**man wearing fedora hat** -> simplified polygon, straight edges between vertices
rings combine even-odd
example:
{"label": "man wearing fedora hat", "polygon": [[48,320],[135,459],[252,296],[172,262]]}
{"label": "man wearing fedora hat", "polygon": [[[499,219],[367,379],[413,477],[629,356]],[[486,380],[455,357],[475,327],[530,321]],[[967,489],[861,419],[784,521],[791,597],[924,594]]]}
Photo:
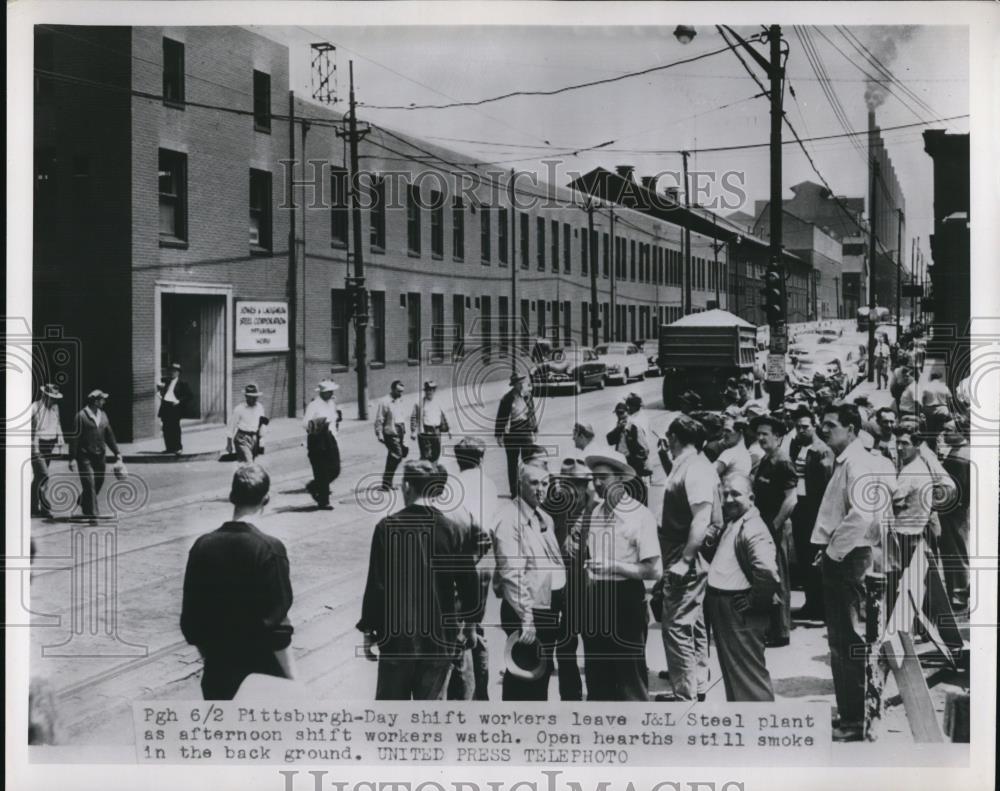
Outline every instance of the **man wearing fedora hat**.
{"label": "man wearing fedora hat", "polygon": [[335,382],[325,379],[318,384],[315,397],[307,406],[303,420],[303,426],[307,433],[307,453],[313,472],[313,481],[306,487],[319,508],[325,510],[331,509],[330,501],[330,485],[340,474],[341,460],[337,438],[338,427],[341,415],[333,395],[339,387]]}
{"label": "man wearing fedora hat", "polygon": [[621,454],[613,451],[587,456],[586,463],[593,474],[596,493],[600,500],[591,512],[578,521],[568,542],[573,568],[584,565],[584,592],[583,635],[588,701],[648,701],[648,682],[645,654],[647,619],[644,580],[659,580],[662,573],[661,556],[655,518],[651,512],[628,494],[628,481],[637,474]]}
{"label": "man wearing fedora hat", "polygon": [[97,499],[104,482],[107,449],[111,448],[117,464],[122,458],[107,416],[102,408],[109,394],[96,388],[88,394],[86,404],[76,417],[74,434],[69,443],[69,467],[72,472],[78,466],[82,489],[81,502],[84,515],[93,518],[99,515]]}
{"label": "man wearing fedora hat", "polygon": [[235,407],[229,421],[227,440],[227,453],[235,452],[239,460],[244,463],[251,463],[256,456],[264,452],[264,444],[265,428],[268,422],[265,410],[259,402],[261,393],[256,384],[248,384],[244,390],[245,402]]}
{"label": "man wearing fedora hat", "polygon": [[518,463],[523,457],[524,449],[533,444],[538,429],[537,420],[530,382],[519,371],[510,376],[510,390],[500,399],[495,424],[495,435],[498,443],[506,449],[508,481],[512,500],[518,494]]}
{"label": "man wearing fedora hat", "polygon": [[182,417],[186,406],[192,397],[191,391],[187,384],[180,379],[181,367],[176,361],[170,367],[168,375],[163,378],[157,388],[160,401],[158,416],[161,421],[165,445],[165,453],[172,453],[179,454],[182,449],[180,421]]}
{"label": "man wearing fedora hat", "polygon": [[508,635],[518,634],[517,641],[523,644],[540,643],[545,665],[537,676],[525,677],[512,667],[503,677],[502,700],[547,700],[553,648],[559,637],[559,626],[566,581],[566,576],[562,553],[557,543],[552,519],[540,507],[548,487],[549,472],[535,465],[522,465],[518,471],[518,497],[501,509],[497,519],[494,543],[496,566],[493,583],[495,592],[501,599],[500,617],[503,628]]}
{"label": "man wearing fedora hat", "polygon": [[405,443],[406,437],[406,416],[403,401],[404,384],[399,380],[394,380],[390,385],[390,392],[378,402],[374,423],[374,431],[378,441],[385,446],[387,453],[381,488],[388,491],[393,489],[395,473],[399,465],[408,454],[408,448]]}
{"label": "man wearing fedora hat", "polygon": [[430,380],[425,382],[423,386],[424,394],[421,400],[415,405],[411,414],[410,423],[411,438],[417,441],[420,453],[420,458],[436,462],[441,456],[441,435],[446,433],[451,437],[449,425],[444,411],[435,399],[437,388],[436,382]]}
{"label": "man wearing fedora hat", "polygon": [[582,563],[571,566],[573,560],[567,549],[567,540],[570,530],[582,518],[591,512],[598,502],[592,483],[592,472],[581,458],[569,457],[563,460],[559,472],[553,475],[542,508],[552,519],[557,542],[562,549],[567,569],[567,577],[561,621],[562,629],[554,653],[558,671],[560,699],[564,701],[582,701],[582,684],[577,657],[580,631],[583,620],[583,600],[584,584]]}
{"label": "man wearing fedora hat", "polygon": [[50,516],[49,507],[45,494],[45,490],[48,478],[48,466],[57,449],[64,441],[58,404],[63,397],[57,386],[45,383],[40,390],[38,399],[31,404],[32,443],[31,460],[33,474],[30,495],[31,516]]}

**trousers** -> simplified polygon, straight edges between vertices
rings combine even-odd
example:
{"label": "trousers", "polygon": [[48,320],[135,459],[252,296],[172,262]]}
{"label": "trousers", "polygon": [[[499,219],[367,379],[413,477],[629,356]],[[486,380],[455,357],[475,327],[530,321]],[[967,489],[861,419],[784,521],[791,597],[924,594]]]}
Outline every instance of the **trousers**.
{"label": "trousers", "polygon": [[339,448],[336,438],[330,435],[325,436],[310,434],[307,439],[308,456],[313,474],[313,482],[309,492],[320,506],[329,505],[330,495],[330,484],[340,475],[341,463]]}
{"label": "trousers", "polygon": [[443,700],[452,668],[452,659],[440,656],[426,657],[379,657],[375,700]]}
{"label": "trousers", "polygon": [[517,431],[504,434],[502,440],[506,455],[508,481],[512,498],[517,497],[518,487],[518,466],[525,449],[533,443],[533,433],[525,431]]}
{"label": "trousers", "polygon": [[648,702],[648,675],[645,661],[646,623],[645,588],[640,580],[595,581],[587,587],[585,612],[581,632],[583,638],[588,701],[637,701]]}
{"label": "trousers", "polygon": [[770,642],[781,645],[787,645],[790,639],[791,625],[791,593],[789,573],[787,529],[783,526],[777,530],[771,533],[776,549],[776,557],[781,586],[779,593],[782,605],[771,608],[767,637]]}
{"label": "trousers", "polygon": [[792,580],[798,583],[805,595],[805,609],[816,615],[821,615],[823,607],[821,571],[812,563],[820,547],[811,543],[811,537],[818,509],[808,498],[800,497],[792,514],[793,542],[796,559],[795,566],[792,570]]}
{"label": "trousers", "polygon": [[706,689],[708,677],[707,636],[704,617],[703,604],[707,582],[707,573],[698,561],[694,573],[678,584],[664,583],[664,594],[662,612],[662,637],[673,693],[680,699],[693,700]]}
{"label": "trousers", "polygon": [[38,452],[31,455],[32,479],[30,493],[30,506],[32,514],[49,511],[49,504],[45,495],[45,490],[48,479],[48,467],[52,458],[56,443],[56,439],[38,439]]}
{"label": "trousers", "polygon": [[861,726],[864,718],[864,698],[866,651],[864,620],[865,587],[864,582],[865,574],[872,562],[872,548],[867,546],[859,546],[850,551],[841,561],[836,561],[823,554],[822,570],[827,632],[836,702],[842,725]]}
{"label": "trousers", "polygon": [[104,484],[106,465],[104,453],[95,454],[78,453],[76,460],[82,489],[81,504],[84,515],[93,517],[98,515],[98,496]]}
{"label": "trousers", "polygon": [[166,451],[177,452],[182,450],[181,437],[181,409],[179,404],[175,405],[164,402],[160,408],[160,416]]}
{"label": "trousers", "polygon": [[254,649],[220,656],[210,655],[205,656],[201,687],[205,700],[232,700],[239,688],[248,675],[256,673],[280,677],[286,677],[273,652],[265,649]]}
{"label": "trousers", "polygon": [[957,507],[952,510],[940,513],[941,531],[939,546],[944,573],[946,588],[950,597],[964,603],[968,601],[970,593],[970,571],[969,548],[970,532],[969,507]]}
{"label": "trousers", "polygon": [[407,449],[403,442],[404,433],[392,434],[387,433],[383,435],[383,442],[387,450],[387,454],[382,483],[385,488],[392,488],[396,470],[407,454]]}
{"label": "trousers", "polygon": [[425,431],[419,434],[417,438],[420,455],[421,459],[437,462],[440,457],[441,453],[441,436],[440,429],[431,427],[425,427]]}
{"label": "trousers", "polygon": [[234,450],[238,460],[242,463],[252,463],[255,458],[258,454],[258,433],[239,430],[236,434],[234,441]]}
{"label": "trousers", "polygon": [[[705,599],[705,615],[711,627],[723,678],[727,702],[753,702],[774,701],[774,695],[770,676],[766,666],[764,640],[769,616],[741,609],[739,591],[719,591],[708,586]],[[749,594],[749,590],[741,593]]]}

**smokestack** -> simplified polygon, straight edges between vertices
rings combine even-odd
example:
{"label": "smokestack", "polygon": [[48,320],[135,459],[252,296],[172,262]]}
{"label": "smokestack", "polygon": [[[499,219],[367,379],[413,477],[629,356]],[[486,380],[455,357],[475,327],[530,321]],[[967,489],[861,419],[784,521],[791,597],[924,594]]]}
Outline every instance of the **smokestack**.
{"label": "smokestack", "polygon": [[616,170],[617,174],[622,178],[626,180],[633,181],[634,170],[634,166],[630,165],[617,165]]}

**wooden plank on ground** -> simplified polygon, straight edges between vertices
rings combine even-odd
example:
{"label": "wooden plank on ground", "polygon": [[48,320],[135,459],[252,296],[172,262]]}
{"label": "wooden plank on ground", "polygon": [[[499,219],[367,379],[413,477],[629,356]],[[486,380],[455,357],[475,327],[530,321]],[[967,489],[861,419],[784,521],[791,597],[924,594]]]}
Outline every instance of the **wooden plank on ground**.
{"label": "wooden plank on ground", "polygon": [[912,638],[908,632],[899,632],[891,639],[887,640],[883,647],[889,661],[911,730],[915,742],[920,743],[944,742],[944,738],[933,705],[923,672],[916,654]]}

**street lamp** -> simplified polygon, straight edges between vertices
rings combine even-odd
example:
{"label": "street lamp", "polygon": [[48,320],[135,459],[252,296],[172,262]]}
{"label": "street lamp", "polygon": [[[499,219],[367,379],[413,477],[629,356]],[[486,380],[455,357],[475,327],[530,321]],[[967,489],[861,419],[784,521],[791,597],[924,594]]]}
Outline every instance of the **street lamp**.
{"label": "street lamp", "polygon": [[[785,358],[787,351],[787,298],[782,252],[782,144],[781,133],[783,117],[782,101],[784,72],[782,61],[788,52],[787,43],[782,40],[780,25],[771,25],[747,41],[730,27],[720,25],[716,27],[726,44],[739,56],[741,48],[761,67],[768,79],[771,119],[770,154],[770,252],[766,281],[766,297],[775,301],[766,301],[765,308],[771,329],[769,350],[768,379],[771,410],[779,408],[784,400]],[[678,25],[673,34],[681,44],[688,44],[697,33],[693,27]],[[769,43],[769,58],[765,58],[749,42]],[[731,43],[729,36],[737,43]]]}

